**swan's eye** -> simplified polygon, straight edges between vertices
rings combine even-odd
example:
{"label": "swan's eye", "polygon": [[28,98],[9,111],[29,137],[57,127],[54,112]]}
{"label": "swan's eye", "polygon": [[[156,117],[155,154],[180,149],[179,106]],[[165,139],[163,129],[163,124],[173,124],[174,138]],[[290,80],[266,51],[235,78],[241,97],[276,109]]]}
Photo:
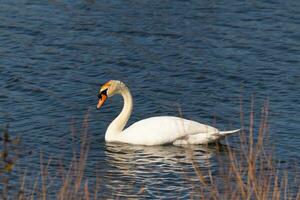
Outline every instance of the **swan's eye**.
{"label": "swan's eye", "polygon": [[102,99],[102,95],[108,96],[107,95],[107,90],[109,89],[106,89],[102,91],[98,94],[98,99]]}

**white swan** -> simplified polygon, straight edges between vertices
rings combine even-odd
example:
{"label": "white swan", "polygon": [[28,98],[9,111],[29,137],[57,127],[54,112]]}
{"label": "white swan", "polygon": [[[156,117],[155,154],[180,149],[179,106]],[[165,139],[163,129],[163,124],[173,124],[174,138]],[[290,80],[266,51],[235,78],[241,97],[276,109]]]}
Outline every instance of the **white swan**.
{"label": "white swan", "polygon": [[132,112],[133,102],[131,94],[127,86],[123,82],[116,80],[110,80],[101,87],[98,96],[99,100],[97,106],[97,110],[103,105],[107,98],[117,94],[123,95],[124,103],[123,109],[120,114],[110,124],[105,134],[105,140],[108,142],[117,142],[141,145],[162,145],[171,143],[175,145],[196,144],[205,144],[217,141],[225,136],[239,131],[239,129],[230,131],[220,131],[214,127],[178,117],[166,116],[153,117],[141,120],[133,124],[124,130],[123,130]]}

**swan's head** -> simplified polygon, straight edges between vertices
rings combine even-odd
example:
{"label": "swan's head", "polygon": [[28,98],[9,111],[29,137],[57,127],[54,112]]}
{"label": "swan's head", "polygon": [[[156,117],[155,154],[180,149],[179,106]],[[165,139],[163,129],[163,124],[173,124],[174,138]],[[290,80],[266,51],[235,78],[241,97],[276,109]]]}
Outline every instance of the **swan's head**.
{"label": "swan's head", "polygon": [[125,85],[120,81],[115,80],[111,80],[102,85],[100,89],[98,94],[98,98],[99,100],[97,105],[97,109],[101,109],[100,108],[104,103],[107,99],[107,98],[119,93],[120,93],[121,90],[123,85]]}

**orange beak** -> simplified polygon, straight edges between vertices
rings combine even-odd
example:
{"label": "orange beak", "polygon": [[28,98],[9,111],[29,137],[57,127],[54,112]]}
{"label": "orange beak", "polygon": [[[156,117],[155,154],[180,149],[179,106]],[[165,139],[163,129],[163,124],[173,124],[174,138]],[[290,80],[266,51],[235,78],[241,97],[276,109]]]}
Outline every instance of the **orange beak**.
{"label": "orange beak", "polygon": [[101,109],[99,108],[103,105],[107,98],[107,95],[103,94],[101,94],[101,99],[100,97],[97,105],[97,109]]}

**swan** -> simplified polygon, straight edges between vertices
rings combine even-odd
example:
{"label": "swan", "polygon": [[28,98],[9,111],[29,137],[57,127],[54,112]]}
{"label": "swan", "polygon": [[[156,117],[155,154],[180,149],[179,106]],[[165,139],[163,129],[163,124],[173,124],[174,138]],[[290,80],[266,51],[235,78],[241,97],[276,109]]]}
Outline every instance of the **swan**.
{"label": "swan", "polygon": [[133,100],[130,92],[127,86],[122,82],[118,80],[110,80],[101,86],[98,95],[98,99],[97,109],[100,109],[108,98],[118,94],[123,97],[124,103],[121,113],[111,122],[106,131],[105,136],[105,142],[111,142],[126,143],[136,145],[148,145],[146,146],[157,145],[172,144],[176,146],[194,144],[206,144],[215,142],[226,136],[239,131],[239,129],[228,131],[221,131],[211,126],[199,123],[195,121],[189,120],[183,118],[170,116],[162,116],[152,117],[138,121],[125,129],[124,128],[131,115],[133,106]]}

